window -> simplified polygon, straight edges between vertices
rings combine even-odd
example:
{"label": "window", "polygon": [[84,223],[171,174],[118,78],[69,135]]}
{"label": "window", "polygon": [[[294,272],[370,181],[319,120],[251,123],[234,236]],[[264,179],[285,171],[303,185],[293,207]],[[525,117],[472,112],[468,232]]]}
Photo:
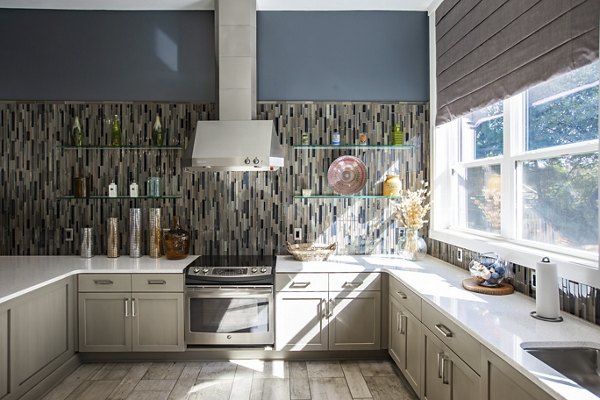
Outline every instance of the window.
{"label": "window", "polygon": [[524,248],[537,249],[589,260],[598,260],[598,153],[599,61],[543,83],[501,102],[483,108],[437,128],[434,138],[434,193],[432,237],[436,238],[435,232],[443,230],[485,239],[486,243],[511,243]]}

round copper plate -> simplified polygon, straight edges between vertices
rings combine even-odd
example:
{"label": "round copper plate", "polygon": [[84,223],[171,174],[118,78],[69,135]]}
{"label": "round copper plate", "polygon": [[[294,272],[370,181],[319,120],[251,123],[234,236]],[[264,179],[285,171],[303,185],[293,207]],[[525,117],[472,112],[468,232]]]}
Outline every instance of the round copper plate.
{"label": "round copper plate", "polygon": [[341,156],[332,162],[329,168],[327,176],[329,186],[332,187],[335,192],[344,195],[351,195],[359,192],[365,187],[367,174],[365,165],[359,158],[352,156]]}

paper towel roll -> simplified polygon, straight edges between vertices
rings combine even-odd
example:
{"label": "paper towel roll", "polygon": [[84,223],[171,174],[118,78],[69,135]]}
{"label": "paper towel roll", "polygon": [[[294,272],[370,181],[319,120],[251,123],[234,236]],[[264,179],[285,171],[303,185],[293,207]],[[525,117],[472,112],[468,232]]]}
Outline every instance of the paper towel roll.
{"label": "paper towel roll", "polygon": [[538,316],[545,318],[558,318],[560,310],[559,304],[558,287],[557,267],[556,263],[552,263],[546,256],[541,261],[536,263],[536,312]]}

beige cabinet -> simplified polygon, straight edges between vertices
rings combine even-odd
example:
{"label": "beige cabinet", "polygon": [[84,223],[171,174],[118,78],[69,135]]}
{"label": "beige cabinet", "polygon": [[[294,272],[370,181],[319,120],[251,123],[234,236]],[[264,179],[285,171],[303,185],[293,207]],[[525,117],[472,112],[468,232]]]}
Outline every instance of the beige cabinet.
{"label": "beige cabinet", "polygon": [[379,273],[300,273],[296,274],[276,274],[276,349],[296,351],[303,350],[372,350],[381,348],[381,286]]}
{"label": "beige cabinet", "polygon": [[130,293],[79,293],[79,352],[118,352],[131,351],[131,335],[132,329],[131,314]]}
{"label": "beige cabinet", "polygon": [[8,335],[8,310],[4,309],[0,309],[0,400],[8,394],[8,382],[9,378],[8,363],[9,346]]}
{"label": "beige cabinet", "polygon": [[4,376],[6,372],[7,350],[8,342],[8,362],[9,380],[1,379],[4,383],[0,385],[3,392],[10,392],[9,398],[17,398],[29,390],[66,362],[75,354],[74,339],[75,327],[74,329],[75,309],[73,301],[75,293],[74,278],[67,278],[20,297],[8,304],[8,314],[4,312],[0,313],[0,363],[0,370]]}
{"label": "beige cabinet", "polygon": [[423,326],[424,353],[423,380],[423,389],[422,398],[429,400],[481,400],[480,378],[478,374],[474,371],[433,333]]}
{"label": "beige cabinet", "polygon": [[293,351],[308,350],[328,350],[327,310],[328,292],[304,292],[294,291],[288,292],[284,291],[276,293],[276,349]]}
{"label": "beige cabinet", "polygon": [[[179,274],[84,274],[79,276],[80,287],[79,300],[79,352],[104,352],[181,351],[185,350],[184,337],[184,323],[183,276]],[[132,287],[140,291],[131,291]]]}
{"label": "beige cabinet", "polygon": [[401,304],[399,299],[391,293],[390,296],[389,319],[389,353],[414,391],[419,395],[421,391],[421,370],[423,354],[422,335],[422,325],[418,318],[411,313],[408,309]]}
{"label": "beige cabinet", "polygon": [[483,350],[484,370],[482,377],[482,386],[485,392],[482,399],[487,400],[550,400],[554,398],[548,394],[511,366],[486,348]]}

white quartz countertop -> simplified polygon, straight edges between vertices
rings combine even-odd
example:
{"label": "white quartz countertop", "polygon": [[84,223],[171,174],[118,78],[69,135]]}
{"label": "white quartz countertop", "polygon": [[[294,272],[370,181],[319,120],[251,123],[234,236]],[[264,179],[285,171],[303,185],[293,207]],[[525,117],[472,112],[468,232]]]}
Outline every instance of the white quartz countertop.
{"label": "white quartz countertop", "polygon": [[0,304],[19,296],[74,274],[87,273],[182,273],[185,267],[197,258],[197,256],[189,256],[182,260],[167,260],[164,256],[160,258],[151,258],[147,256],[136,258],[125,256],[114,258],[99,255],[91,258],[83,258],[75,256],[0,256]]}
{"label": "white quartz countertop", "polygon": [[535,309],[535,301],[527,296],[516,292],[510,295],[500,296],[483,295],[467,291],[462,288],[462,280],[470,276],[468,272],[437,259],[428,256],[423,261],[411,262],[393,256],[381,255],[369,256],[333,256],[326,262],[297,262],[290,256],[280,256],[277,260],[277,273],[319,272],[386,272],[400,279],[412,289],[421,295],[424,300],[443,312],[495,354],[516,368],[544,390],[557,399],[580,400],[598,400],[598,397],[557,372],[520,348],[522,343],[533,343],[556,346],[562,343],[571,346],[592,344],[600,348],[600,327],[563,312],[564,322],[558,323],[539,321],[528,314]]}

